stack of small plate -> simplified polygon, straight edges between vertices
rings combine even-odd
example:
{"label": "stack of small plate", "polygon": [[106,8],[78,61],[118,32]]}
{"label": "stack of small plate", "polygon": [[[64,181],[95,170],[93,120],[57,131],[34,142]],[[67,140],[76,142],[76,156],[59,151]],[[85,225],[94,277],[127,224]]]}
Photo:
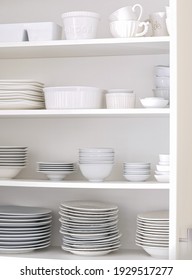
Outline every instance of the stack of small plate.
{"label": "stack of small plate", "polygon": [[51,221],[52,219],[51,210],[49,209],[38,207],[17,206],[9,205],[2,205],[0,208],[0,253],[23,253],[34,250],[48,247],[50,245],[51,231]]}
{"label": "stack of small plate", "polygon": [[153,212],[149,212],[138,214],[137,219],[136,243],[136,244],[142,247],[145,251],[153,257],[158,258],[168,258],[169,236],[169,215],[168,211],[155,211]]}
{"label": "stack of small plate", "polygon": [[27,160],[27,147],[19,146],[0,146],[0,179],[9,179],[13,178],[18,175],[19,172],[26,166]]}
{"label": "stack of small plate", "polygon": [[156,168],[155,175],[154,175],[157,181],[160,182],[164,183],[169,182],[169,173],[170,169],[169,162],[169,154],[160,154],[159,157],[159,162],[156,166]]}
{"label": "stack of small plate", "polygon": [[110,203],[106,203],[93,201],[69,201],[61,204],[59,214],[61,215],[59,219],[61,223],[60,232],[63,237],[62,249],[69,252],[79,255],[104,255],[111,252],[119,249],[120,245],[120,237],[121,235],[118,228],[118,207]]}
{"label": "stack of small plate", "polygon": [[59,181],[64,179],[67,175],[72,173],[76,171],[77,169],[77,165],[76,163],[62,162],[38,162],[37,165],[37,172],[40,172],[45,174],[50,180],[55,181]]}
{"label": "stack of small plate", "polygon": [[124,162],[123,165],[123,174],[125,178],[129,181],[136,182],[146,181],[150,176],[151,167],[150,163],[140,162],[130,163],[128,162]]}
{"label": "stack of small plate", "polygon": [[40,109],[45,108],[43,89],[43,83],[37,82],[38,81],[26,80],[0,80],[0,109]]}

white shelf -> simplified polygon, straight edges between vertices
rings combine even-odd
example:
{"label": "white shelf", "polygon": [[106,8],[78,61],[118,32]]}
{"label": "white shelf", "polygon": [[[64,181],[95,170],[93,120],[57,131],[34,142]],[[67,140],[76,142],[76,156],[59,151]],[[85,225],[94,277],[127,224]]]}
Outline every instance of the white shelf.
{"label": "white shelf", "polygon": [[35,42],[28,42],[6,43],[0,43],[0,58],[4,59],[7,58],[47,58],[76,57],[105,56],[128,55],[141,55],[164,54],[169,54],[169,36],[165,37],[152,37],[128,38],[108,38],[85,40],[66,40]]}
{"label": "white shelf", "polygon": [[88,189],[86,188],[95,189],[149,189],[153,190],[158,189],[169,189],[171,184],[167,183],[160,183],[156,181],[137,182],[121,181],[107,181],[98,183],[94,183],[86,181],[62,181],[56,182],[48,180],[28,180],[13,179],[9,180],[0,180],[0,187],[21,187],[42,188],[67,188]]}
{"label": "white shelf", "polygon": [[151,109],[143,108],[132,108],[130,109],[79,109],[57,110],[44,110],[46,109],[38,110],[0,110],[0,118],[9,117],[43,117],[47,118],[52,117],[50,118],[57,117],[90,117],[144,117],[168,117],[170,113],[170,109],[168,108],[149,108]]}
{"label": "white shelf", "polygon": [[122,249],[103,256],[94,257],[88,256],[79,256],[63,250],[59,246],[57,247],[51,247],[46,249],[33,251],[28,253],[18,254],[0,254],[0,258],[5,257],[12,258],[16,257],[25,258],[48,259],[52,259],[73,260],[140,260],[149,259],[147,260],[154,259],[142,250],[136,250]]}

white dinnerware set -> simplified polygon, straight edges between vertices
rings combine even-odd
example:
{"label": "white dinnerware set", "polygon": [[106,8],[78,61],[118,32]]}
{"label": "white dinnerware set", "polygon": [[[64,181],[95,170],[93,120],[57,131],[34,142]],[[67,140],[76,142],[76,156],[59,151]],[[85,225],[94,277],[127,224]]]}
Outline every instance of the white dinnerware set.
{"label": "white dinnerware set", "polygon": [[27,163],[27,147],[21,146],[0,146],[0,179],[2,180],[11,179],[17,176],[24,167],[25,169],[25,167]]}
{"label": "white dinnerware set", "polygon": [[150,163],[142,162],[124,162],[123,165],[123,175],[126,179],[127,180],[131,182],[143,182],[149,179],[149,178],[151,174],[151,165]]}
{"label": "white dinnerware set", "polygon": [[0,80],[0,109],[41,109],[45,108],[44,98],[43,91],[43,83],[37,81],[29,80]]}
{"label": "white dinnerware set", "polygon": [[0,253],[26,253],[34,250],[41,249],[48,247],[51,243],[51,231],[52,215],[52,211],[49,209],[38,207],[21,206],[11,205],[1,205],[0,208]]}
{"label": "white dinnerware set", "polygon": [[157,181],[163,183],[169,182],[169,175],[170,167],[169,154],[160,154],[159,157],[159,161],[157,165],[156,164],[156,168],[155,175],[154,175]]}
{"label": "white dinnerware set", "polygon": [[48,178],[49,180],[54,181],[60,181],[67,177],[66,176],[75,172],[76,172],[77,168],[77,164],[72,162],[37,162],[37,172],[39,172],[45,174]]}
{"label": "white dinnerware set", "polygon": [[170,101],[170,70],[169,66],[163,65],[158,65],[154,67],[154,79],[155,89],[153,89],[154,95],[154,96],[163,98],[164,99]]}
{"label": "white dinnerware set", "polygon": [[93,182],[102,182],[109,176],[112,171],[114,164],[115,155],[114,150],[113,148],[106,148],[100,147],[102,148],[83,148],[79,149],[79,167],[82,174],[88,181]]}
{"label": "white dinnerware set", "polygon": [[86,86],[61,86],[57,87],[44,87],[43,89],[46,109],[95,109],[102,108],[103,100],[103,90],[99,88]]}
{"label": "white dinnerware set", "polygon": [[111,109],[122,109],[133,108],[135,107],[136,95],[133,90],[125,89],[110,89],[109,91],[108,89],[105,95],[106,99],[106,108]]}
{"label": "white dinnerware set", "polygon": [[150,255],[155,258],[162,259],[168,259],[169,245],[169,215],[168,211],[152,211],[154,212],[150,212],[142,213],[137,215],[137,220],[136,241],[136,245],[140,246],[141,247]]}
{"label": "white dinnerware set", "polygon": [[118,224],[118,206],[114,205],[114,204],[96,201],[66,201],[60,205],[60,211],[59,209],[60,218],[59,220],[61,224],[60,228],[60,232],[62,235],[62,243],[61,248],[66,251],[77,255],[92,256],[97,256],[104,255],[110,253],[119,249],[121,245],[120,240],[121,235],[119,231]]}

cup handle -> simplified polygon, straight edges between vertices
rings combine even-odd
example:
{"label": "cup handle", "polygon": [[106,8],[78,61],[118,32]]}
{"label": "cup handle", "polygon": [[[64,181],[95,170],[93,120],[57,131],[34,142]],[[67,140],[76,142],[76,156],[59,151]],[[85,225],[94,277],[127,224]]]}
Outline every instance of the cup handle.
{"label": "cup handle", "polygon": [[139,8],[140,12],[138,17],[137,20],[138,21],[140,21],[143,11],[143,9],[141,5],[140,4],[136,4],[132,7],[132,11],[135,12],[135,9],[138,8]]}
{"label": "cup handle", "polygon": [[139,37],[145,35],[147,33],[149,26],[149,22],[140,22],[139,25],[139,27],[142,27],[143,25],[143,31],[139,33],[136,34],[136,37]]}

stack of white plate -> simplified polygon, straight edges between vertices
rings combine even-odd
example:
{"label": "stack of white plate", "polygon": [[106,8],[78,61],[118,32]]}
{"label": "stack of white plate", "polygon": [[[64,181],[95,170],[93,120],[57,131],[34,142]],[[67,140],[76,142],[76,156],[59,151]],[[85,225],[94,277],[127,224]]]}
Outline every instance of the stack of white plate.
{"label": "stack of white plate", "polygon": [[62,162],[38,162],[37,165],[37,172],[40,172],[45,174],[50,180],[55,181],[59,181],[64,179],[67,175],[72,173],[76,171],[77,169],[77,165],[76,163]]}
{"label": "stack of white plate", "polygon": [[160,154],[159,157],[159,162],[156,166],[156,168],[155,175],[154,175],[157,181],[160,182],[164,183],[169,182],[169,173],[170,169],[169,160],[169,154]]}
{"label": "stack of white plate", "polygon": [[158,258],[168,258],[169,236],[169,215],[168,211],[156,211],[152,212],[149,212],[138,214],[137,219],[136,243],[136,244],[142,247],[145,251],[153,257]]}
{"label": "stack of white plate", "polygon": [[105,148],[102,147],[98,148],[83,148],[79,149],[79,166],[81,171],[85,178],[92,182],[101,182],[110,175],[111,172],[114,164],[114,149],[112,148]]}
{"label": "stack of white plate", "polygon": [[34,250],[48,247],[50,245],[51,231],[51,221],[52,219],[51,210],[45,208],[21,206],[4,205],[0,207],[0,253],[23,253]]}
{"label": "stack of white plate", "polygon": [[120,245],[120,237],[121,235],[118,228],[118,207],[110,203],[106,203],[93,201],[69,201],[61,204],[60,207],[60,220],[61,224],[60,231],[63,237],[62,249],[78,255],[104,255],[111,252],[119,249]]}
{"label": "stack of white plate", "polygon": [[45,108],[43,89],[43,83],[37,82],[38,81],[26,80],[0,80],[0,109],[40,109]]}
{"label": "stack of white plate", "polygon": [[150,163],[140,162],[128,163],[130,162],[124,162],[123,165],[123,174],[125,178],[129,181],[136,182],[140,182],[145,181],[150,177],[151,169],[151,165]]}
{"label": "stack of white plate", "polygon": [[0,146],[0,179],[9,179],[13,178],[18,175],[19,172],[26,166],[27,160],[27,147],[19,146]]}

